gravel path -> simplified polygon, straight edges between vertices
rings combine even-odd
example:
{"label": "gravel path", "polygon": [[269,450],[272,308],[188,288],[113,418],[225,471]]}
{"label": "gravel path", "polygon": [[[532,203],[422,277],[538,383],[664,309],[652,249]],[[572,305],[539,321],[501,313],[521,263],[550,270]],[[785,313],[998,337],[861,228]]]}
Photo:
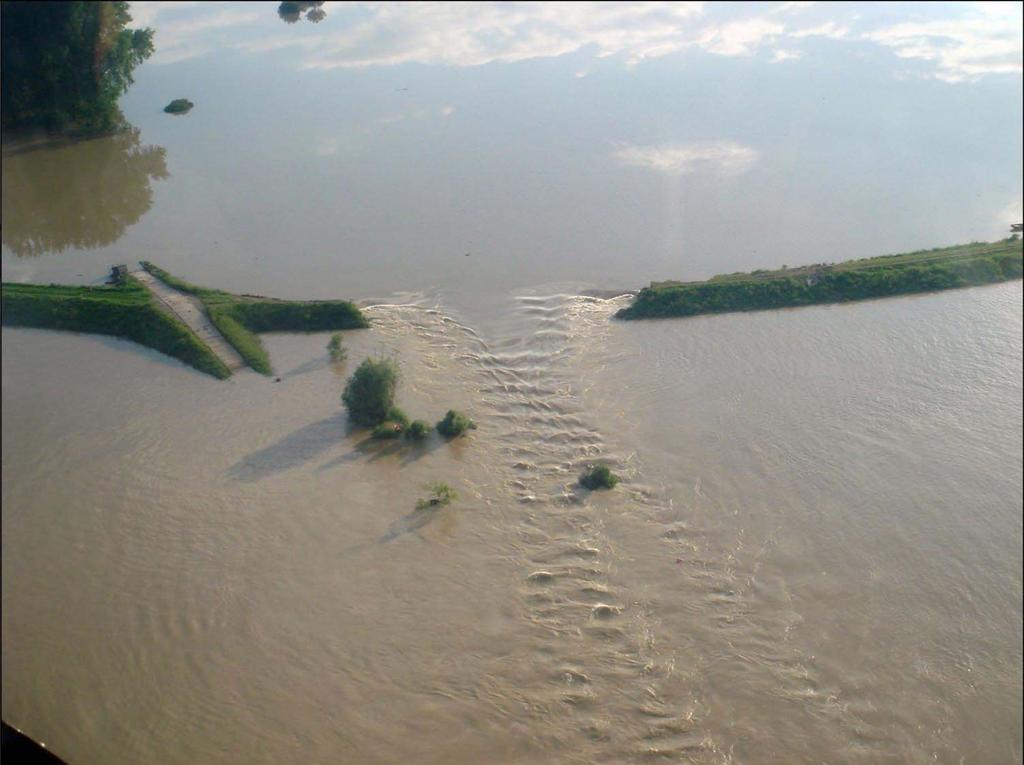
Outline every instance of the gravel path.
{"label": "gravel path", "polygon": [[154,294],[161,302],[197,334],[224,363],[232,371],[246,366],[244,360],[211,323],[201,302],[195,297],[176,291],[145,270],[132,271],[131,275]]}

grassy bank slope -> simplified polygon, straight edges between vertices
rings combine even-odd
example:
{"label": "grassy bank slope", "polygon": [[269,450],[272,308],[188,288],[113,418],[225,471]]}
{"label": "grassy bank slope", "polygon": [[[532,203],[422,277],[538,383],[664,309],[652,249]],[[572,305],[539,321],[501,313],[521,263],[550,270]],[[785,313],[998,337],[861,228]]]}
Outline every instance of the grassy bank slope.
{"label": "grassy bank slope", "polygon": [[269,357],[256,333],[278,331],[311,332],[364,328],[370,326],[359,309],[351,302],[338,300],[326,301],[287,301],[255,296],[242,296],[197,286],[176,277],[151,263],[142,262],[141,266],[174,289],[194,295],[203,303],[213,324],[254,370],[267,375],[273,372]]}
{"label": "grassy bank slope", "polygon": [[792,269],[723,275],[704,282],[657,282],[640,291],[632,305],[616,313],[617,318],[629,319],[691,316],[701,314],[756,310],[867,299],[979,285],[1022,278],[1022,244],[1020,240],[1008,239],[992,243],[980,243],[829,264],[818,264]]}
{"label": "grassy bank slope", "polygon": [[124,285],[109,287],[85,287],[50,285],[3,284],[0,296],[0,322],[5,325],[65,330],[122,337],[162,352],[219,379],[230,377],[230,371],[200,338],[173,315],[159,307],[149,292],[129,277]]}

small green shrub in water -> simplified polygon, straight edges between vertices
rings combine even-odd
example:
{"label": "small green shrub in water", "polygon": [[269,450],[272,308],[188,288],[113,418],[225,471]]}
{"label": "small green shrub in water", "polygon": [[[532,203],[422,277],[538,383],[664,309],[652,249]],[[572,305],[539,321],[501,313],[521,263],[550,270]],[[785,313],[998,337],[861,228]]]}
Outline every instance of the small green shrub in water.
{"label": "small green shrub in water", "polygon": [[610,489],[615,487],[619,480],[610,470],[607,466],[601,465],[589,466],[581,475],[579,481],[580,485],[589,490],[606,489]]}
{"label": "small green shrub in water", "polygon": [[421,420],[414,420],[408,427],[405,432],[406,437],[411,440],[418,441],[426,439],[433,427],[426,422]]}
{"label": "small green shrub in water", "polygon": [[476,423],[464,414],[455,410],[449,410],[444,418],[436,426],[438,431],[446,438],[451,439],[461,435],[471,429],[476,429]]}
{"label": "small green shrub in water", "polygon": [[349,379],[342,395],[342,400],[353,423],[363,426],[375,426],[384,422],[392,409],[398,378],[398,368],[396,362],[390,359],[365,359]]}
{"label": "small green shrub in water", "polygon": [[445,506],[458,499],[458,493],[450,486],[442,482],[430,482],[425,487],[432,493],[429,498],[417,500],[416,509],[421,510],[432,508],[439,508]]}
{"label": "small green shrub in water", "polygon": [[334,333],[331,337],[327,346],[331,360],[337,362],[343,361],[347,355],[347,351],[342,345],[342,333]]}

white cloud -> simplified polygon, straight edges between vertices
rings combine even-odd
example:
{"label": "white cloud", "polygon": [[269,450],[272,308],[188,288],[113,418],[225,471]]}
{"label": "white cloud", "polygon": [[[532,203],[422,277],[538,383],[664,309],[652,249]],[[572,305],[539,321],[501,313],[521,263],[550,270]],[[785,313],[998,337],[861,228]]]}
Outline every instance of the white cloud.
{"label": "white cloud", "polygon": [[[619,56],[628,68],[647,60],[689,50],[701,50],[721,56],[749,56],[771,46],[770,63],[790,60],[804,53],[802,42],[811,38],[885,47],[905,59],[931,65],[927,71],[943,80],[957,82],[1000,73],[1022,72],[1022,3],[896,4],[883,6],[797,2],[735,4],[690,2],[464,3],[449,2],[332,4],[323,23],[293,28],[277,22],[273,3],[180,3],[156,1],[131,4],[137,26],[151,25],[156,31],[155,63],[172,63],[226,48],[256,55],[286,49],[293,51],[288,63],[304,68],[323,69],[397,65],[409,63],[466,67],[585,53],[598,58]],[[590,66],[584,62],[574,71],[587,73]]]}
{"label": "white cloud", "polygon": [[624,166],[645,168],[671,175],[682,175],[704,170],[708,170],[724,175],[735,175],[745,172],[757,158],[757,152],[749,147],[727,141],[645,146],[622,144],[613,153],[613,158]]}
{"label": "white cloud", "polygon": [[970,81],[987,74],[1005,74],[1022,73],[1024,56],[1024,26],[1022,22],[1022,3],[1011,2],[968,6],[972,13],[963,18],[904,22],[868,32],[863,37],[893,49],[900,58],[924,60],[935,64],[934,77],[950,82]]}
{"label": "white cloud", "polygon": [[740,55],[750,55],[758,47],[773,40],[781,34],[784,28],[780,23],[757,17],[753,17],[714,27],[707,28],[699,38],[698,43],[704,49],[717,54],[733,56]]}
{"label": "white cloud", "polygon": [[440,110],[440,115],[444,117],[448,117],[455,113],[456,109],[454,106],[448,105],[444,105]]}
{"label": "white cloud", "polygon": [[789,37],[800,39],[810,37],[823,37],[833,39],[843,39],[849,34],[849,28],[836,22],[827,22],[817,26],[798,30],[787,33]]}
{"label": "white cloud", "polygon": [[1021,223],[1024,216],[1024,198],[1018,196],[1014,201],[1010,202],[999,214],[999,221],[1008,231],[1010,223]]}
{"label": "white cloud", "polygon": [[132,18],[132,27],[141,27],[152,26],[159,15],[165,11],[183,9],[199,5],[199,3],[185,0],[149,0],[145,2],[130,2],[129,11]]}
{"label": "white cloud", "polygon": [[803,56],[802,52],[795,50],[778,49],[773,52],[772,58],[770,60],[771,63],[778,63],[783,61],[799,59]]}
{"label": "white cloud", "polygon": [[402,64],[411,62],[469,66],[559,56],[592,46],[599,57],[624,53],[631,62],[684,49],[695,42],[692,22],[702,13],[702,2],[654,3],[479,3],[471,5],[444,3],[385,3],[366,6],[371,15],[340,33],[323,33],[311,47],[317,51],[303,62],[308,69]]}
{"label": "white cloud", "polygon": [[768,12],[774,14],[782,14],[802,11],[815,5],[816,3],[812,1],[791,0],[788,2],[784,2],[780,5],[773,8]]}
{"label": "white cloud", "polygon": [[[217,49],[224,45],[223,33],[259,20],[261,16],[260,11],[250,8],[234,6],[218,10],[208,15],[201,15],[175,19],[161,20],[154,25],[156,51],[153,57],[153,62],[167,64],[194,58]],[[174,6],[174,2],[167,5]]]}

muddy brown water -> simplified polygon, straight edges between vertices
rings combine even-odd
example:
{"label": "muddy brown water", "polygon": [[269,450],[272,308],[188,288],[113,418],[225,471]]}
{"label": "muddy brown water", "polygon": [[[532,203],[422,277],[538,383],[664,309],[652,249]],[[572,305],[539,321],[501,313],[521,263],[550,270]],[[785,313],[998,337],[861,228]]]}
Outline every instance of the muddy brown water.
{"label": "muddy brown water", "polygon": [[[4,714],[73,761],[623,762],[658,756],[701,762],[1013,761],[1020,746],[1020,283],[861,305],[657,323],[611,323],[618,302],[566,295],[520,295],[510,334],[486,338],[424,299],[368,309],[374,328],[346,334],[349,361],[329,363],[323,335],[268,335],[281,384],[244,372],[222,383],[122,341],[27,330],[4,330]],[[394,353],[402,364],[401,405],[432,420],[457,403],[481,424],[464,442],[375,447],[347,428],[337,397],[345,375],[363,355]],[[574,486],[579,469],[594,459],[609,464],[626,480],[614,492],[589,494]],[[426,520],[413,511],[425,481],[448,480],[462,497]]]}
{"label": "muddy brown water", "polygon": [[[996,215],[1020,189],[1020,174],[1001,148],[1019,142],[1020,97],[985,79],[959,85],[891,75],[888,60],[864,42],[833,50],[842,66],[820,68],[812,55],[770,66],[756,58],[693,52],[630,63],[583,53],[500,63],[449,61],[301,69],[293,41],[348,30],[356,15],[376,30],[388,8],[329,7],[322,22],[283,24],[270,5],[146,10],[164,57],[142,67],[123,105],[138,133],[3,156],[3,280],[98,284],[113,264],[148,259],[197,284],[286,298],[359,298],[373,327],[345,333],[348,361],[329,362],[325,334],[264,336],[279,384],[244,370],[223,383],[120,339],[3,328],[2,717],[73,763],[864,763],[1021,763],[1022,283],[857,304],[655,322],[612,322],[626,289],[651,281],[891,252],[1001,235],[1007,223]],[[399,402],[410,415],[434,422],[455,406],[480,424],[462,441],[374,445],[348,427],[338,394],[362,357],[393,354],[402,367]],[[701,170],[674,175],[615,162],[622,145],[656,145],[717,137],[754,148],[757,159],[740,175]],[[615,491],[588,493],[575,486],[579,470],[596,460],[624,478]],[[414,509],[433,479],[452,484],[460,500],[428,514]],[[159,110],[181,94],[197,103],[190,115],[172,119]],[[862,126],[862,114],[903,114],[900,120]],[[370,35],[365,43],[402,46],[404,37]],[[482,36],[479,55],[505,39]]]}

